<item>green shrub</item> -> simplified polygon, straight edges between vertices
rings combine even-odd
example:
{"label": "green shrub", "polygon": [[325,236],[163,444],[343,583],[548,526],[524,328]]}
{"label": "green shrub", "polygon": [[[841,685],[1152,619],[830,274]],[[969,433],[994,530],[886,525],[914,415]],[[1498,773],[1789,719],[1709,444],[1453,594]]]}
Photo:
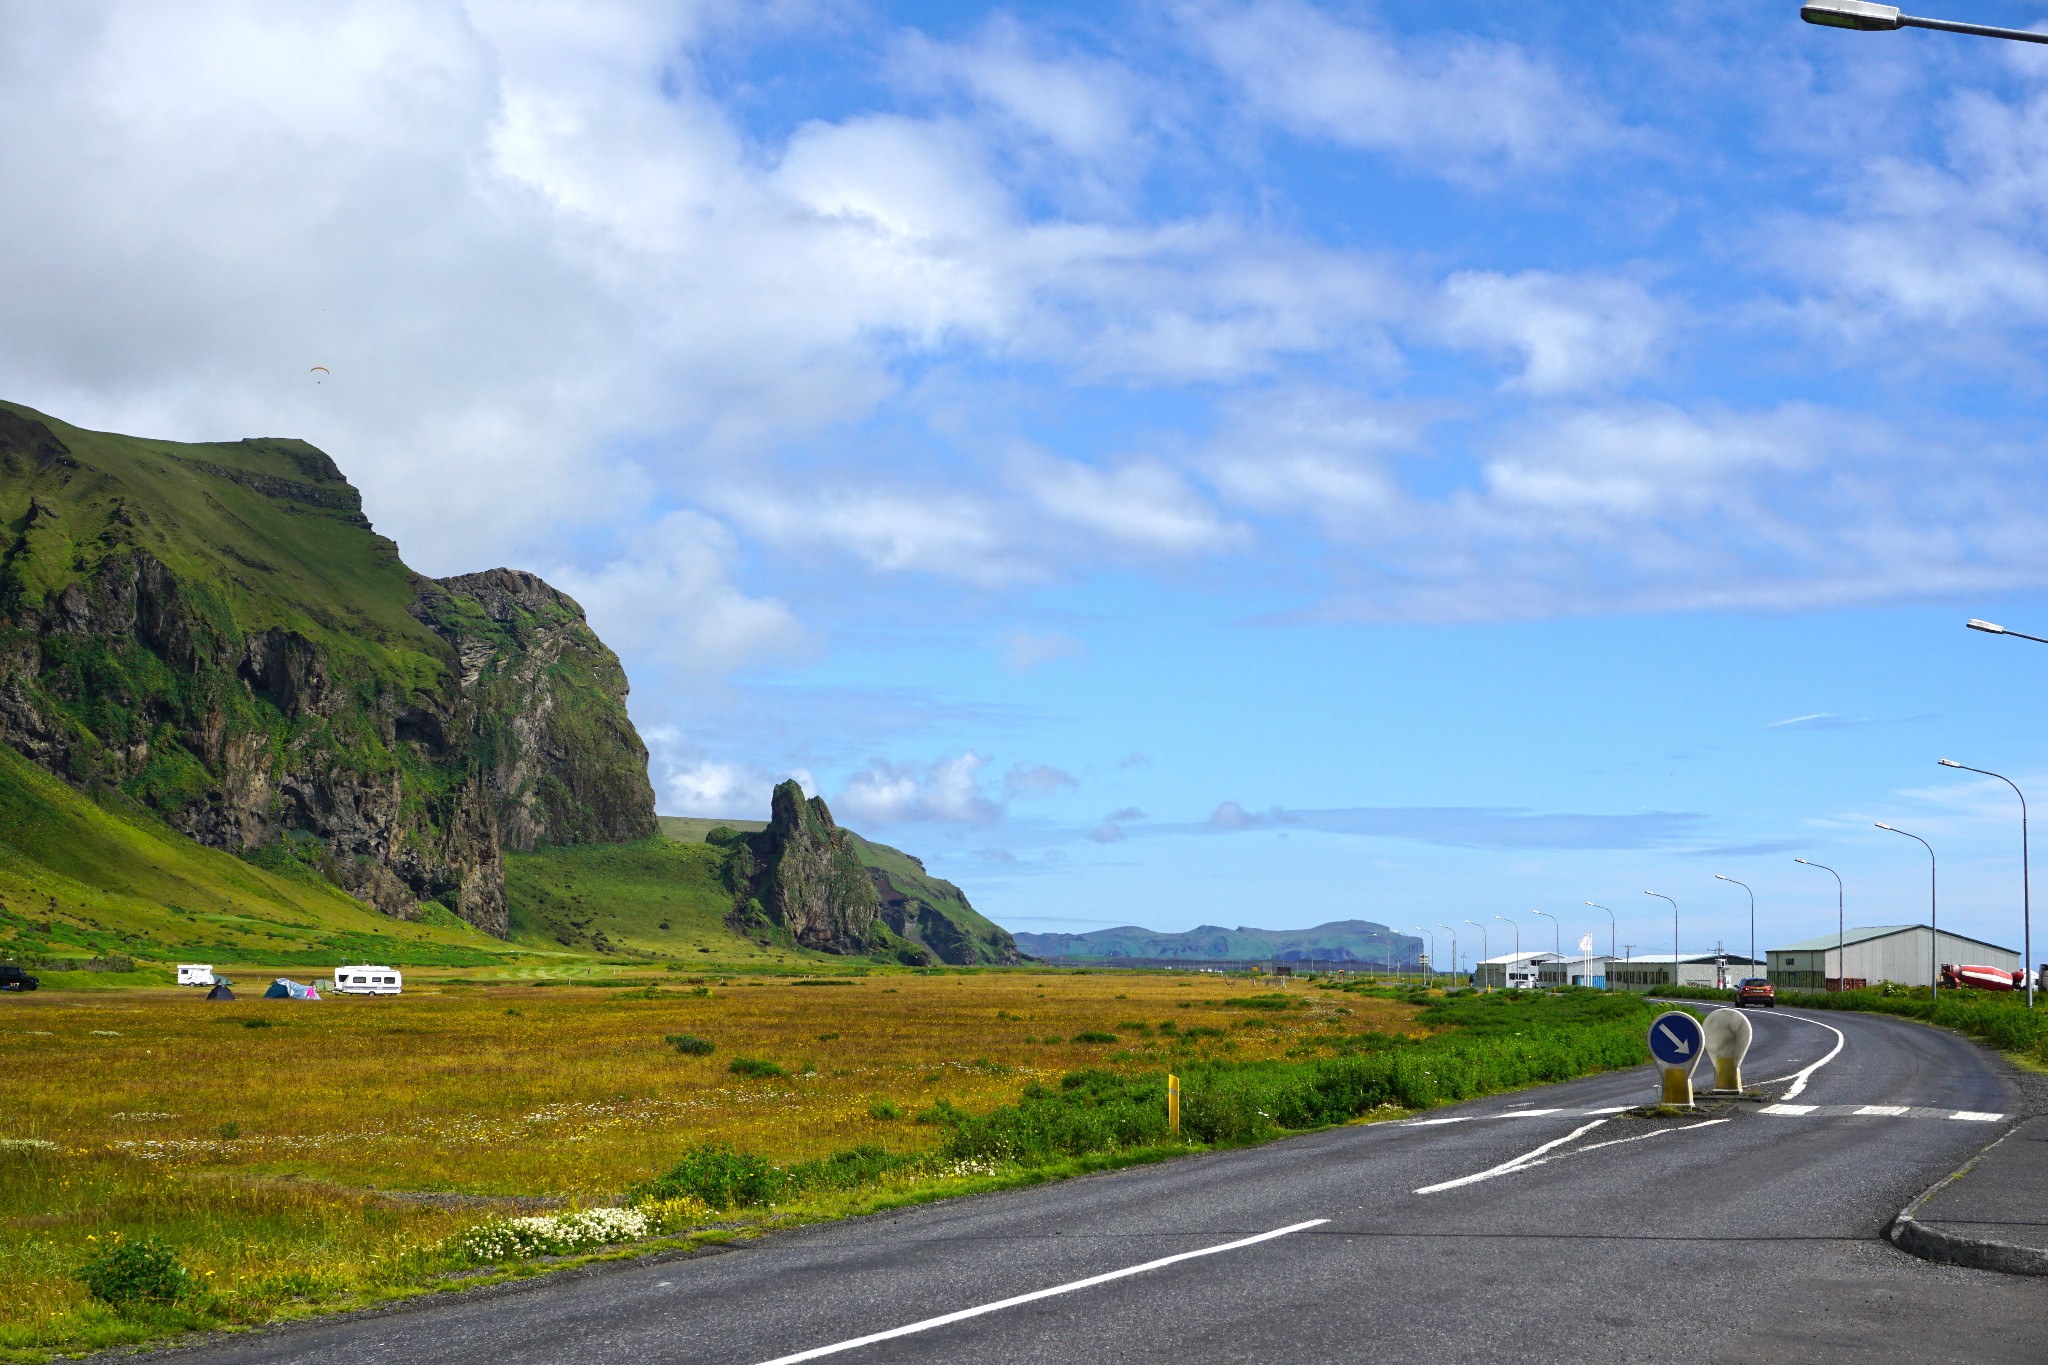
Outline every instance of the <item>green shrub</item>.
{"label": "green shrub", "polygon": [[667,1172],[629,1191],[634,1204],[688,1195],[715,1209],[755,1205],[771,1201],[785,1185],[783,1173],[759,1156],[737,1152],[725,1144],[712,1144],[690,1151]]}
{"label": "green shrub", "polygon": [[715,1051],[715,1046],[711,1041],[695,1035],[684,1033],[666,1035],[665,1040],[680,1054],[695,1056],[707,1055]]}
{"label": "green shrub", "polygon": [[1250,997],[1226,998],[1220,1002],[1224,1007],[1277,1011],[1288,1010],[1294,1003],[1293,999],[1284,994],[1269,994]]}
{"label": "green shrub", "polygon": [[1113,1033],[1101,1030],[1087,1030],[1074,1035],[1072,1041],[1077,1043],[1092,1044],[1115,1044],[1118,1040],[1118,1036]]}
{"label": "green shrub", "polygon": [[195,1287],[194,1279],[169,1248],[148,1239],[114,1245],[96,1255],[81,1268],[77,1277],[93,1297],[119,1308],[139,1303],[168,1304],[187,1296]]}
{"label": "green shrub", "polygon": [[728,1065],[728,1071],[735,1075],[752,1078],[777,1078],[784,1077],[788,1074],[783,1068],[772,1062],[762,1059],[743,1057],[737,1057]]}
{"label": "green shrub", "polygon": [[247,1029],[253,1029],[268,1028],[272,1026],[272,1021],[264,1018],[252,1018],[241,1021],[243,1027]]}
{"label": "green shrub", "polygon": [[868,1111],[870,1118],[879,1121],[891,1121],[900,1120],[903,1116],[903,1111],[898,1105],[886,1099],[876,1099],[869,1102]]}

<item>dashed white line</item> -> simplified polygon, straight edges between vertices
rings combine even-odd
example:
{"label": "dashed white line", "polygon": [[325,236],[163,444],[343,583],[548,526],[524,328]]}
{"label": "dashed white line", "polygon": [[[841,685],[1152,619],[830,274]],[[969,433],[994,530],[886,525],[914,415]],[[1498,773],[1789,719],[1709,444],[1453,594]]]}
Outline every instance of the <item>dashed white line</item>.
{"label": "dashed white line", "polygon": [[1875,1116],[1894,1117],[1903,1116],[1909,1113],[1909,1106],[1868,1104],[1857,1107],[1854,1111],[1854,1116]]}
{"label": "dashed white line", "polygon": [[1099,1285],[1193,1259],[1249,1247],[1324,1224],[1328,1219],[1313,1219],[1218,1245],[1186,1252],[935,1317],[884,1331],[766,1360],[762,1365],[791,1365],[940,1327],[1035,1301]]}
{"label": "dashed white line", "polygon": [[2001,1121],[2005,1116],[1999,1113],[1968,1111],[1958,1111],[1950,1115],[1951,1120],[1971,1122],[1994,1122]]}
{"label": "dashed white line", "polygon": [[1773,1103],[1762,1107],[1758,1113],[1769,1115],[1796,1116],[1804,1116],[1813,1114],[1819,1106],[1797,1104]]}

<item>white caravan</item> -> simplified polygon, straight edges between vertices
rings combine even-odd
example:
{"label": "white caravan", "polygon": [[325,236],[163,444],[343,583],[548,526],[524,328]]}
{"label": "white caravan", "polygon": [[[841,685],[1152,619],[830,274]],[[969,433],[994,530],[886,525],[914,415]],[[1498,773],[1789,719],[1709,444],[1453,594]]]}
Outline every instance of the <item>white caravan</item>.
{"label": "white caravan", "polygon": [[177,984],[181,986],[194,986],[211,987],[217,983],[210,964],[196,964],[182,963],[177,966]]}
{"label": "white caravan", "polygon": [[335,971],[333,989],[340,994],[381,994],[396,995],[401,993],[402,979],[399,971],[388,966],[372,965],[339,966]]}

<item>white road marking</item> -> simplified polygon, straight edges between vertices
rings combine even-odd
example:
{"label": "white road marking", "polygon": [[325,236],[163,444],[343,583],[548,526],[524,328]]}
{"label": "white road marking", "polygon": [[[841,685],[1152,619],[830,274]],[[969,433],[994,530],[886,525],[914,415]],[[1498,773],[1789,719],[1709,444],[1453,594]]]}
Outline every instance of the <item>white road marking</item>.
{"label": "white road marking", "polygon": [[1062,1294],[1069,1293],[1190,1260],[1255,1245],[1324,1224],[1328,1219],[1313,1219],[1222,1244],[1186,1252],[935,1317],[880,1332],[774,1358],[761,1365],[791,1365],[898,1338]]}
{"label": "white road marking", "polygon": [[1766,1105],[1759,1110],[1760,1114],[1794,1116],[1804,1116],[1813,1114],[1819,1106],[1795,1104],[1776,1103]]}
{"label": "white road marking", "polygon": [[1567,1135],[1540,1145],[1529,1152],[1481,1172],[1417,1189],[1412,1192],[1420,1196],[1487,1180],[1511,1172],[1562,1145],[1570,1142],[1611,1120],[1597,1119],[1575,1129]]}
{"label": "white road marking", "polygon": [[[1640,1135],[1592,1144],[1561,1155],[1573,1156],[1603,1148],[1641,1141],[1675,1132],[1684,1132],[1730,1122],[1730,1119],[1713,1119],[1680,1128],[1664,1128]],[[1546,1158],[1531,1165],[1540,1165],[1554,1158]]]}
{"label": "white road marking", "polygon": [[1638,1106],[1623,1105],[1592,1109],[1584,1111],[1587,1115],[1608,1115],[1626,1112]]}
{"label": "white road marking", "polygon": [[1876,1116],[1895,1117],[1907,1115],[1910,1106],[1869,1104],[1858,1107],[1854,1110],[1854,1116]]}
{"label": "white road marking", "polygon": [[1465,1115],[1460,1116],[1415,1120],[1409,1122],[1408,1126],[1439,1126],[1473,1121],[1477,1116]]}
{"label": "white road marking", "polygon": [[1793,1082],[1782,1098],[1786,1100],[1796,1099],[1804,1091],[1814,1072],[1830,1062],[1841,1053],[1846,1041],[1840,1030],[1816,1020],[1797,1015],[1776,1016],[1774,1011],[1772,1017],[1783,1017],[1823,1028],[1834,1034],[1837,1040],[1834,1048],[1822,1058],[1797,1072],[1760,1083],[1766,1085],[1789,1079]]}
{"label": "white road marking", "polygon": [[1502,1117],[1515,1118],[1524,1118],[1556,1115],[1565,1112],[1561,1109],[1549,1108],[1511,1110]]}
{"label": "white road marking", "polygon": [[2005,1115],[1997,1113],[1966,1111],[1958,1111],[1949,1116],[1952,1120],[1974,1122],[1995,1122],[2003,1119]]}

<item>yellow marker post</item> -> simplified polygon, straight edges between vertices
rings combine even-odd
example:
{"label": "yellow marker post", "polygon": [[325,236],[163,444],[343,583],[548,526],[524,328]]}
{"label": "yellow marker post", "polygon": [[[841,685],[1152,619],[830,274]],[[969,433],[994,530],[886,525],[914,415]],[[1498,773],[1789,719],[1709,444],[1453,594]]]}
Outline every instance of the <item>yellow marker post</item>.
{"label": "yellow marker post", "polygon": [[1176,1137],[1181,1132],[1180,1106],[1180,1084],[1176,1075],[1169,1074],[1167,1078],[1167,1097],[1168,1121],[1170,1130]]}
{"label": "yellow marker post", "polygon": [[1717,1009],[1708,1016],[1704,1028],[1706,1053],[1713,1061],[1715,1069],[1715,1091],[1721,1093],[1738,1094],[1744,1091],[1741,1064],[1752,1042],[1752,1027],[1740,1009]]}
{"label": "yellow marker post", "polygon": [[1692,1107],[1693,1101],[1692,1072],[1704,1050],[1706,1036],[1699,1021],[1691,1014],[1680,1011],[1669,1011],[1654,1019],[1649,1027],[1648,1044],[1652,1058],[1661,1070],[1662,1089],[1661,1102],[1666,1105]]}

